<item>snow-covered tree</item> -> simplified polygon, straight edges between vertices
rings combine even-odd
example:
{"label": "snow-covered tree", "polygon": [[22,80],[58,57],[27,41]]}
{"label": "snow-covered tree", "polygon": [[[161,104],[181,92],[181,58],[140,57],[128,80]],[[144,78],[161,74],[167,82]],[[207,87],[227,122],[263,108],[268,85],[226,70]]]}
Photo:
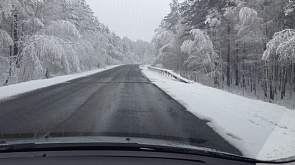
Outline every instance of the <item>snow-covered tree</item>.
{"label": "snow-covered tree", "polygon": [[56,75],[68,74],[74,72],[80,71],[79,64],[79,60],[75,53],[73,48],[68,43],[61,39],[53,36],[40,35],[36,35],[31,37],[26,41],[25,46],[22,50],[20,57],[22,57],[22,61],[20,64],[20,69],[19,76],[22,81],[27,81],[27,80],[50,77]]}
{"label": "snow-covered tree", "polygon": [[265,38],[263,34],[263,28],[262,23],[263,25],[263,21],[262,19],[258,17],[258,13],[254,10],[250,8],[246,7],[242,7],[239,13],[239,17],[240,23],[239,28],[238,35],[240,38],[239,40],[245,43],[263,43],[263,42]]}
{"label": "snow-covered tree", "polygon": [[186,65],[188,69],[196,71],[201,69],[202,71],[206,73],[210,73],[211,76],[213,76],[213,72],[215,68],[214,65],[216,64],[214,64],[217,58],[217,55],[214,50],[212,42],[209,36],[203,31],[199,29],[194,29],[191,31],[192,37],[193,35],[193,40],[188,40],[184,42],[181,48],[182,51],[189,54],[189,57],[186,62]]}
{"label": "snow-covered tree", "polygon": [[44,23],[38,18],[34,17],[33,18],[29,18],[25,20],[24,19],[21,23],[21,26],[25,28],[22,29],[23,33],[24,33],[28,35],[32,35],[44,28],[45,27]]}
{"label": "snow-covered tree", "polygon": [[277,59],[280,61],[289,62],[294,61],[295,54],[294,50],[295,42],[294,44],[295,36],[295,30],[291,29],[287,29],[276,33],[275,34],[272,40],[271,39],[267,45],[267,48],[264,53],[263,56],[263,60],[269,60],[272,58]]}
{"label": "snow-covered tree", "polygon": [[10,60],[9,56],[10,46],[14,45],[13,44],[13,41],[9,34],[5,31],[0,29],[0,86],[3,84],[6,79],[6,78],[8,75],[11,58]]}
{"label": "snow-covered tree", "polygon": [[49,24],[46,28],[40,32],[46,35],[51,35],[68,41],[72,41],[81,37],[80,33],[77,29],[76,26],[71,23],[71,22],[63,20],[58,20],[60,21],[54,21]]}
{"label": "snow-covered tree", "polygon": [[13,45],[13,40],[9,34],[5,31],[0,29],[0,48],[7,47]]}
{"label": "snow-covered tree", "polygon": [[[188,68],[182,72],[181,68],[169,68],[176,70],[186,77],[208,85],[209,79],[203,79],[204,74],[200,74],[204,71],[208,73],[211,69],[203,69],[211,67],[201,67],[202,60],[206,59],[205,56],[191,56],[199,50],[193,36],[190,32],[193,29],[199,29],[205,32],[211,40],[213,46],[212,50],[218,54],[218,59],[213,68],[216,67],[219,82],[221,89],[226,84],[230,89],[234,83],[236,88],[240,88],[245,92],[254,92],[257,96],[260,90],[264,90],[264,96],[272,101],[280,90],[282,99],[286,90],[291,93],[291,87],[295,89],[294,69],[295,65],[294,58],[294,38],[288,34],[295,28],[294,17],[295,13],[293,1],[285,0],[188,0],[172,3],[171,7],[171,11],[162,21],[155,33],[154,42],[158,56],[156,62],[167,68],[175,64],[174,62],[180,58],[178,66],[199,66]],[[181,49],[186,52],[186,56],[179,53]],[[283,39],[285,35],[289,39]],[[276,31],[280,33],[275,35]],[[196,77],[200,77],[198,81]]]}
{"label": "snow-covered tree", "polygon": [[156,33],[155,34],[152,41],[154,44],[159,45],[159,49],[160,48],[165,45],[169,43],[172,39],[173,35],[172,33],[162,28],[159,28],[155,30]]}
{"label": "snow-covered tree", "polygon": [[146,42],[134,42],[130,40],[126,43],[106,26],[99,22],[85,0],[1,0],[0,3],[0,65],[0,85],[6,85],[35,79],[44,78],[92,69],[106,65],[138,62],[139,63],[145,61],[151,53],[151,44]]}
{"label": "snow-covered tree", "polygon": [[10,17],[12,13],[13,8],[12,4],[13,5],[14,0],[1,0],[0,3],[0,24],[1,22],[3,17],[6,18]]}

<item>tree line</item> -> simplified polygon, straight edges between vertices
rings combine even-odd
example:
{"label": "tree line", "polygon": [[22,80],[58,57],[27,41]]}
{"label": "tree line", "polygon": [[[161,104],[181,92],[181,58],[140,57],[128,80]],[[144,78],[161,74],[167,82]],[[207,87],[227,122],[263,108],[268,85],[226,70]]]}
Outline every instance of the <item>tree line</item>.
{"label": "tree line", "polygon": [[171,10],[169,14],[165,17],[156,31],[153,40],[158,55],[153,64],[160,65],[166,68],[175,70],[186,77],[210,86],[228,90],[233,89],[253,94],[271,102],[275,100],[291,99],[291,103],[294,102],[295,82],[295,29],[295,10],[294,12],[295,3],[288,0],[189,0],[181,2],[173,0],[170,6]]}
{"label": "tree line", "polygon": [[46,78],[83,71],[114,64],[143,63],[149,63],[154,50],[152,45],[147,42],[139,40],[135,42],[125,37],[121,38],[111,31],[108,27],[99,21],[84,0],[0,0],[0,86],[32,80]]}

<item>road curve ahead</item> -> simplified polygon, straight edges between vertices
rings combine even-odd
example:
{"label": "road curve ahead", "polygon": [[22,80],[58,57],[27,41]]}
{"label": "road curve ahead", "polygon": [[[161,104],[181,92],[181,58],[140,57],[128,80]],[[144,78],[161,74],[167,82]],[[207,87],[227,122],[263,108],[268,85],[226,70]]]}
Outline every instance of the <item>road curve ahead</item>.
{"label": "road curve ahead", "polygon": [[138,65],[125,65],[86,77],[77,79],[64,83],[41,89],[12,98],[0,101],[0,138],[6,138],[29,137],[35,135],[50,135],[50,137],[72,135],[91,135],[112,136],[135,137],[162,139],[166,139],[178,141],[185,141],[197,146],[215,149],[226,152],[241,155],[240,151],[231,145],[215,132],[206,124],[208,121],[201,120],[188,111],[181,105],[153,84],[146,78],[142,75]]}

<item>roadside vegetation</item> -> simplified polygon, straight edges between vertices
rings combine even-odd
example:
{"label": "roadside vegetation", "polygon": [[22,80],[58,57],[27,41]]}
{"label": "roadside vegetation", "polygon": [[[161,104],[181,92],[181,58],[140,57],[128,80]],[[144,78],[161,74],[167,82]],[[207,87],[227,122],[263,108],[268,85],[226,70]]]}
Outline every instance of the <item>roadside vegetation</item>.
{"label": "roadside vegetation", "polygon": [[293,108],[295,107],[295,33],[294,12],[295,3],[287,0],[187,0],[180,2],[173,0],[171,4],[171,12],[165,17],[157,30],[153,40],[158,54],[157,58],[154,64],[173,70],[190,79],[203,84],[232,92],[241,95],[274,103],[278,103]]}

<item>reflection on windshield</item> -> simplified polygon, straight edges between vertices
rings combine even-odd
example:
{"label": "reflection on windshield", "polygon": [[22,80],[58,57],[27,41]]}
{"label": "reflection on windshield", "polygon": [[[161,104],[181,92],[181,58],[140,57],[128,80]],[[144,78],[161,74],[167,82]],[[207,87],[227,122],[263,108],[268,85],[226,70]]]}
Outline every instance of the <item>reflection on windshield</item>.
{"label": "reflection on windshield", "polygon": [[28,140],[72,138],[101,137],[142,138],[149,142],[159,140],[169,143],[175,142],[188,146],[205,148],[219,152],[242,156],[259,160],[278,160],[294,157],[295,149],[295,45],[294,2],[287,0],[217,0],[127,0],[123,2],[116,0],[109,1],[81,0],[10,0],[0,2],[0,143]]}

